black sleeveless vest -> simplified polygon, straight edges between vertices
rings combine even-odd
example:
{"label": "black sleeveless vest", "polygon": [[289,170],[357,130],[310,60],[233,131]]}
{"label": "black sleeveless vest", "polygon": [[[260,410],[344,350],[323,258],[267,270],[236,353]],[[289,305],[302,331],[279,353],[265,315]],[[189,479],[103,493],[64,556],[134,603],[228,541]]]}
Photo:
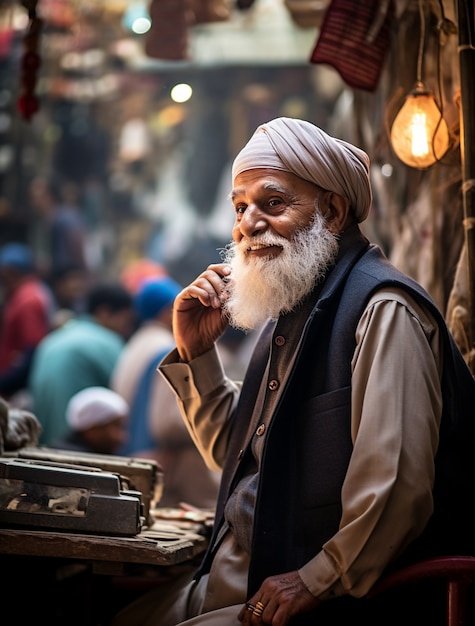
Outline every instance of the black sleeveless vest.
{"label": "black sleeveless vest", "polygon": [[[430,297],[421,286],[392,266],[377,246],[372,245],[358,232],[351,247],[340,259],[321,287],[319,297],[306,326],[302,346],[266,436],[254,522],[248,592],[252,595],[267,576],[295,570],[312,558],[338,529],[341,513],[340,491],[352,451],[350,432],[351,414],[351,359],[356,346],[355,330],[365,306],[375,291],[386,286],[395,286],[405,290],[432,313],[440,327],[444,343],[443,394],[444,405],[436,463],[434,494],[435,511],[423,535],[411,545],[398,562],[409,562],[424,556],[455,553],[475,554],[474,536],[475,519],[470,502],[475,479],[475,382],[447,328],[443,317]],[[223,521],[223,508],[228,494],[240,477],[240,463],[248,452],[241,453],[249,420],[268,357],[272,330],[271,326],[264,330],[248,369],[237,408],[219,496],[213,537],[197,576],[209,570],[215,547],[215,540]]]}

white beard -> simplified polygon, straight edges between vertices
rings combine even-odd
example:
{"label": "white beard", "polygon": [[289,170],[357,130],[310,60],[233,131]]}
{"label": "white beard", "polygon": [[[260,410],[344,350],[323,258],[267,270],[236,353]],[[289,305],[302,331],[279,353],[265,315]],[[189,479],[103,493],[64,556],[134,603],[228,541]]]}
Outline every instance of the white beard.
{"label": "white beard", "polygon": [[[229,264],[231,271],[227,289],[227,299],[224,304],[224,311],[233,327],[245,331],[255,329],[269,319],[276,319],[282,314],[292,311],[314,288],[323,278],[329,269],[335,262],[339,247],[337,237],[327,229],[324,218],[317,211],[310,227],[297,231],[292,241],[267,233],[251,238],[244,238],[238,243],[230,242],[222,252],[223,262]],[[249,258],[245,252],[251,244],[278,245],[283,251],[276,257]]]}

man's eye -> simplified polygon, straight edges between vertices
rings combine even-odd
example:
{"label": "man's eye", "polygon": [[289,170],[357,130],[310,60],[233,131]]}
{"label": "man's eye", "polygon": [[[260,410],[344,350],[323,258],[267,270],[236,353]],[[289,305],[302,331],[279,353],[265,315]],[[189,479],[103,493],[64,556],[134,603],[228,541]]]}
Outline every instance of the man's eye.
{"label": "man's eye", "polygon": [[275,199],[271,199],[268,204],[272,207],[278,206],[283,203],[282,202],[280,199],[273,198]]}
{"label": "man's eye", "polygon": [[235,208],[235,210],[237,214],[241,214],[245,212],[246,206],[244,205],[237,205]]}

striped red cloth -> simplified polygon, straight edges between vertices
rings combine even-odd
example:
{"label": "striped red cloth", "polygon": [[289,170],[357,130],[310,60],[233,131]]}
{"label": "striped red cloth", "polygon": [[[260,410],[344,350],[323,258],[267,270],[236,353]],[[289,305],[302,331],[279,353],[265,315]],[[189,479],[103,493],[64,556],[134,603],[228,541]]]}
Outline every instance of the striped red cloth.
{"label": "striped red cloth", "polygon": [[317,42],[309,60],[316,64],[329,64],[337,70],[345,82],[353,88],[372,91],[377,87],[390,41],[390,30],[394,15],[393,0],[333,0],[325,13]]}

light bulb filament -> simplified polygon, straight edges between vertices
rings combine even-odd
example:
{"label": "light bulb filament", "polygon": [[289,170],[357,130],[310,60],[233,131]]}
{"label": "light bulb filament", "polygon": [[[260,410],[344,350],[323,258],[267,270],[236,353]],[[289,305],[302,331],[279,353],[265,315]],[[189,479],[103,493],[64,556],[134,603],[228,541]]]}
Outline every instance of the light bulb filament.
{"label": "light bulb filament", "polygon": [[411,133],[412,137],[411,146],[411,152],[416,157],[422,157],[429,154],[428,132],[426,115],[421,112],[414,114],[411,125]]}

